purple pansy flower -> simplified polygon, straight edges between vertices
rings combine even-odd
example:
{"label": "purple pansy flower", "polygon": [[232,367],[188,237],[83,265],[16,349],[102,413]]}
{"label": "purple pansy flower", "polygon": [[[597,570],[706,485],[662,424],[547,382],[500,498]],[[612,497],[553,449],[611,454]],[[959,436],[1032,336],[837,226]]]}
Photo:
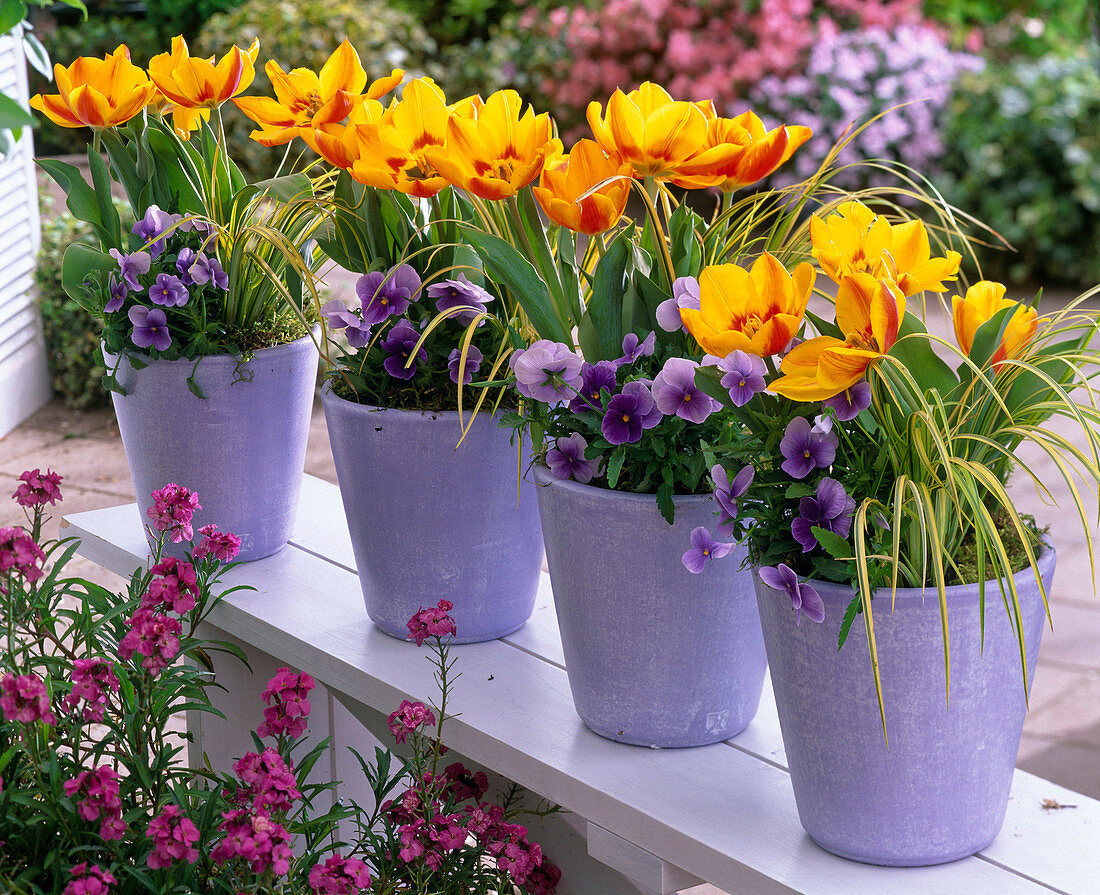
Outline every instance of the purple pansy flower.
{"label": "purple pansy flower", "polygon": [[140,238],[147,246],[152,258],[156,258],[163,252],[165,243],[165,234],[182,220],[183,215],[165,213],[155,204],[149,207],[142,220],[138,221],[132,228],[132,233]]}
{"label": "purple pansy flower", "polygon": [[844,422],[852,420],[861,412],[870,406],[872,398],[872,391],[870,383],[865,379],[859,381],[837,395],[824,401],[822,406],[833,409],[838,420]]}
{"label": "purple pansy flower", "polygon": [[437,299],[435,308],[441,313],[455,307],[467,307],[474,310],[464,310],[455,314],[453,319],[465,326],[472,322],[476,315],[486,311],[486,304],[493,300],[493,296],[483,288],[468,281],[464,274],[460,273],[456,278],[434,283],[427,287],[428,297]]}
{"label": "purple pansy flower", "polygon": [[508,362],[516,377],[516,388],[522,395],[544,403],[551,403],[574,396],[581,383],[581,370],[584,363],[583,359],[566,345],[548,340],[538,340],[528,348],[515,351]]}
{"label": "purple pansy flower", "polygon": [[[473,374],[479,370],[483,357],[482,353],[475,345],[469,345],[464,366],[462,384],[467,386],[472,380]],[[449,378],[457,384],[458,380],[461,358],[461,350],[456,348],[452,350],[448,358]]]}
{"label": "purple pansy flower", "polygon": [[750,464],[746,465],[740,470],[731,484],[724,466],[717,464],[710,470],[715,485],[714,496],[720,507],[719,526],[725,525],[734,521],[738,511],[737,498],[743,495],[751,484],[754,477],[754,467]]}
{"label": "purple pansy flower", "polygon": [[389,317],[403,314],[410,305],[412,298],[421,286],[421,279],[415,270],[408,264],[400,264],[388,272],[374,271],[359,278],[356,285],[356,292],[360,299],[363,319],[369,325],[380,323]]}
{"label": "purple pansy flower", "polygon": [[184,232],[189,232],[194,231],[200,233],[211,233],[213,229],[212,225],[209,221],[197,216],[188,216],[183,218],[178,229]]}
{"label": "purple pansy flower", "polygon": [[[196,255],[193,255],[187,273],[191,283],[202,285],[209,283],[220,289],[228,289],[228,276],[216,258],[200,252]],[[179,263],[177,258],[177,268]]]}
{"label": "purple pansy flower", "polygon": [[828,467],[833,463],[839,441],[835,434],[813,430],[809,421],[803,417],[795,417],[787,426],[780,444],[780,450],[785,459],[780,468],[793,477],[799,479],[803,478],[816,468]]}
{"label": "purple pansy flower", "polygon": [[623,365],[632,364],[640,358],[646,356],[652,356],[655,349],[656,332],[651,332],[641,341],[636,333],[630,332],[624,336],[622,344],[623,356],[612,362],[616,368]]}
{"label": "purple pansy flower", "polygon": [[812,531],[813,526],[817,526],[846,538],[850,532],[855,502],[840,483],[826,476],[819,483],[816,490],[816,497],[807,496],[800,499],[799,506],[800,516],[791,523],[791,533],[801,545],[804,553],[809,552],[818,546],[818,542]]}
{"label": "purple pansy flower", "polygon": [[344,329],[349,346],[353,348],[362,348],[369,342],[371,326],[365,323],[358,314],[351,310],[341,300],[335,299],[323,305],[320,311],[332,329],[337,330]]}
{"label": "purple pansy flower", "polygon": [[626,384],[620,394],[612,397],[608,403],[605,415],[601,423],[601,431],[610,444],[634,443],[640,439],[643,430],[652,428],[659,423],[663,415],[646,385],[640,381],[633,381]]}
{"label": "purple pansy flower", "polygon": [[606,389],[610,392],[614,392],[616,388],[616,366],[614,362],[604,360],[594,364],[584,363],[581,369],[581,382],[577,393],[569,403],[569,410],[575,413],[591,410],[603,411],[604,407],[601,397],[601,390]]}
{"label": "purple pansy flower", "polygon": [[[390,329],[381,345],[388,355],[382,364],[387,373],[395,378],[406,380],[410,379],[416,374],[416,362],[406,367],[405,365],[421,335],[407,320],[400,320]],[[427,354],[422,346],[416,354],[416,361],[427,361]]]}
{"label": "purple pansy flower", "polygon": [[112,272],[109,277],[108,290],[111,297],[106,304],[103,309],[105,313],[113,313],[121,308],[129,291],[124,282],[116,277]]}
{"label": "purple pansy flower", "polygon": [[161,352],[165,351],[171,344],[171,339],[166,323],[166,315],[164,311],[158,308],[150,309],[140,305],[136,305],[128,311],[128,316],[133,325],[131,339],[136,346],[143,348],[152,347]]}
{"label": "purple pansy flower", "polygon": [[695,373],[700,365],[686,358],[674,357],[668,359],[660,372],[655,378],[652,391],[658,407],[664,415],[676,415],[693,423],[703,423],[711,414],[722,406],[695,386]]}
{"label": "purple pansy flower", "polygon": [[666,332],[674,332],[684,329],[680,312],[680,308],[700,309],[700,302],[699,283],[694,277],[680,277],[673,282],[673,297],[660,303],[656,310],[656,318],[659,326]]}
{"label": "purple pansy flower", "polygon": [[718,361],[717,366],[725,374],[720,378],[721,385],[729,391],[730,398],[734,406],[741,407],[748,403],[752,397],[765,389],[764,375],[767,368],[762,358],[739,350],[735,350],[724,358]]}
{"label": "purple pansy flower", "polygon": [[569,436],[556,439],[555,446],[547,452],[546,461],[552,475],[559,480],[573,479],[581,484],[588,483],[598,472],[600,463],[599,458],[588,460],[584,457],[588,442],[580,433],[574,433]]}
{"label": "purple pansy flower", "polygon": [[787,593],[796,612],[796,624],[800,624],[801,615],[803,611],[810,620],[819,623],[823,622],[825,617],[824,603],[815,588],[808,584],[800,583],[797,574],[785,564],[780,563],[777,567],[764,567],[759,570],[760,576],[765,585],[775,590]]}
{"label": "purple pansy flower", "polygon": [[194,262],[196,254],[191,248],[183,247],[178,253],[175,265],[182,282],[186,285],[192,285],[194,281],[192,280],[189,272],[191,266]]}
{"label": "purple pansy flower", "polygon": [[691,533],[690,538],[692,547],[683,554],[682,559],[683,564],[688,571],[694,574],[700,574],[704,569],[709,561],[725,557],[734,547],[733,543],[715,541],[705,526],[697,526]]}
{"label": "purple pansy flower", "polygon": [[142,287],[137,277],[149,273],[152,258],[148,252],[140,251],[125,255],[113,248],[108,253],[118,262],[122,280],[128,291],[141,291]]}
{"label": "purple pansy flower", "polygon": [[189,297],[188,291],[180,279],[170,274],[162,273],[157,275],[155,283],[148,290],[148,298],[155,304],[170,307],[181,307],[187,304]]}

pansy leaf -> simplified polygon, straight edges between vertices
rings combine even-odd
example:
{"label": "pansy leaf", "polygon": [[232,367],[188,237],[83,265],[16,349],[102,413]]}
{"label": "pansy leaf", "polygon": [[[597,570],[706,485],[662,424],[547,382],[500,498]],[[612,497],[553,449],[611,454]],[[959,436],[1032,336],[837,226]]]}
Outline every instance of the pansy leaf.
{"label": "pansy leaf", "polygon": [[858,592],[849,603],[845,610],[839,632],[838,639],[838,651],[844,646],[851,627],[857,615],[862,612],[862,603]]}
{"label": "pansy leaf", "polygon": [[613,489],[616,487],[621,470],[626,457],[626,451],[621,444],[612,454],[608,462],[606,475],[609,489]]}
{"label": "pansy leaf", "polygon": [[853,555],[853,549],[851,544],[848,540],[829,530],[818,526],[812,526],[811,531],[821,547],[835,559],[850,559]]}
{"label": "pansy leaf", "polygon": [[656,492],[657,505],[661,514],[671,526],[674,522],[674,514],[675,510],[673,498],[674,488],[672,484],[666,480],[659,485]]}

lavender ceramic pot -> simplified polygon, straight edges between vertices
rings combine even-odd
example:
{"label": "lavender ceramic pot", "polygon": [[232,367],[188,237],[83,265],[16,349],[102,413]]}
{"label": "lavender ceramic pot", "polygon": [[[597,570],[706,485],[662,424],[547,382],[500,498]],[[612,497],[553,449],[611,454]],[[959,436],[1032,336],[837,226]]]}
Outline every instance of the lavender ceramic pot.
{"label": "lavender ceramic pot", "polygon": [[501,429],[489,414],[479,414],[461,446],[455,449],[462,433],[457,412],[416,412],[363,406],[336,396],[326,386],[321,397],[367,614],[383,632],[407,640],[407,621],[421,608],[435,605],[442,597],[453,602],[458,644],[497,639],[521,627],[532,612],[541,569],[543,546],[533,486],[524,483],[517,494],[518,457],[507,430]]}
{"label": "lavender ceramic pot", "polygon": [[[756,576],[758,601],[782,733],[800,820],[805,830],[825,849],[850,859],[882,865],[911,866],[945,863],[979,852],[995,838],[1003,823],[1026,710],[1018,643],[995,581],[987,584],[983,649],[977,585],[947,588],[950,647],[950,706],[946,698],[940,616],[936,590],[898,589],[892,613],[889,591],[876,597],[874,620],[890,748],[884,741],[863,621],[858,617],[842,650],[836,651],[843,611],[852,597],[851,587],[813,581],[825,604],[825,623],[796,622],[789,595],[766,587]],[[1030,684],[1046,616],[1033,572],[1028,568],[1014,576],[1020,599]],[[1056,556],[1049,548],[1039,556],[1039,569],[1049,593]]]}
{"label": "lavender ceramic pot", "polygon": [[[295,518],[316,383],[318,354],[311,336],[294,342],[258,351],[244,365],[233,355],[214,355],[195,361],[152,361],[138,370],[123,357],[115,375],[127,394],[111,393],[142,520],[146,520],[152,492],[173,481],[197,492],[203,509],[195,514],[194,529],[209,523],[241,537],[240,561],[251,561],[273,554],[286,545]],[[200,399],[188,387],[187,380],[192,374],[205,397]],[[115,364],[115,356],[106,356],[109,365]]]}
{"label": "lavender ceramic pot", "polygon": [[715,503],[710,496],[675,497],[675,523],[670,526],[660,514],[653,495],[623,493],[554,478],[544,466],[534,468],[548,562],[569,681],[576,710],[587,727],[605,737],[629,744],[665,747],[695,746],[725,740],[747,727],[758,707],[767,663],[755,607],[751,572],[740,569],[746,548],[740,547],[696,576],[684,569],[681,556],[690,546],[690,532],[700,524],[716,531]]}

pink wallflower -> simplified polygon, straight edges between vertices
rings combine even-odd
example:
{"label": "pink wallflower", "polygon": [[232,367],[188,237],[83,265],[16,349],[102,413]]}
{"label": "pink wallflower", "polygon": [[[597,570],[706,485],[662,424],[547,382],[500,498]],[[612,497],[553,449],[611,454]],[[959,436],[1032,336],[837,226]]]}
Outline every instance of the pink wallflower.
{"label": "pink wallflower", "polygon": [[370,888],[371,878],[366,864],[362,860],[341,857],[339,853],[335,853],[323,864],[317,864],[310,871],[308,879],[310,887],[316,895],[357,895],[361,891]]}
{"label": "pink wallflower", "polygon": [[[7,577],[20,577],[32,583],[44,575],[41,564],[45,561],[45,555],[39,546],[27,532],[20,528],[0,527],[0,579]],[[1,582],[0,593],[7,593]]]}
{"label": "pink wallflower", "polygon": [[276,749],[268,748],[261,754],[249,752],[234,764],[234,771],[245,786],[237,795],[240,804],[275,811],[286,811],[291,808],[293,801],[302,798],[293,773]]}
{"label": "pink wallflower", "polygon": [[141,607],[151,609],[158,609],[164,606],[182,615],[194,608],[199,592],[195,570],[191,564],[168,556],[150,570],[154,577],[147,592],[142,596]]}
{"label": "pink wallflower", "polygon": [[185,861],[189,864],[194,864],[198,858],[198,850],[192,846],[200,839],[200,833],[192,821],[183,814],[177,805],[167,805],[151,820],[145,834],[149,838],[153,840],[153,852],[149,854],[146,860],[147,866],[152,869],[163,869],[178,861]]}
{"label": "pink wallflower", "polygon": [[195,511],[202,508],[198,501],[197,494],[182,486],[174,483],[169,483],[163,488],[152,493],[154,504],[146,511],[157,531],[171,533],[171,540],[176,543],[193,539],[192,519]]}
{"label": "pink wallflower", "polygon": [[554,895],[557,885],[561,878],[562,873],[558,867],[543,859],[542,863],[531,871],[525,884],[525,888],[529,895]]}
{"label": "pink wallflower", "polygon": [[75,865],[71,871],[72,878],[63,891],[63,895],[108,895],[109,886],[117,883],[116,877],[96,865],[90,865],[86,862],[82,862]]}
{"label": "pink wallflower", "polygon": [[159,675],[178,655],[180,648],[179,638],[182,628],[180,621],[170,616],[159,614],[148,608],[139,608],[128,621],[129,630],[119,644],[119,656],[128,662],[136,652],[145,657],[140,664],[153,676]]}
{"label": "pink wallflower", "polygon": [[455,620],[448,615],[454,604],[446,599],[441,599],[436,607],[422,608],[406,623],[412,638],[419,648],[428,637],[442,637],[456,634]]}
{"label": "pink wallflower", "polygon": [[460,763],[456,762],[448,766],[445,770],[442,778],[446,783],[441,796],[446,800],[456,802],[481,799],[489,787],[487,776],[483,771],[473,773]]}
{"label": "pink wallflower", "polygon": [[56,724],[56,719],[50,710],[50,697],[44,681],[33,673],[20,675],[9,672],[0,679],[0,707],[6,720],[16,722],[31,723],[43,721],[49,724]]}
{"label": "pink wallflower", "polygon": [[398,744],[405,743],[408,734],[415,732],[425,726],[436,724],[436,719],[432,712],[422,703],[403,700],[399,708],[388,717],[388,727]]}
{"label": "pink wallflower", "polygon": [[284,666],[270,679],[262,697],[268,706],[264,710],[264,721],[256,730],[260,737],[276,736],[285,733],[294,738],[301,736],[308,725],[306,720],[311,710],[308,694],[316,685],[314,679],[307,673],[297,673]]}
{"label": "pink wallflower", "polygon": [[83,702],[82,715],[84,720],[98,723],[102,722],[108,698],[107,691],[118,692],[120,686],[119,681],[113,670],[113,663],[104,659],[77,659],[74,663],[72,678],[72,691],[62,699],[66,711],[71,711]]}
{"label": "pink wallflower", "polygon": [[236,534],[219,532],[215,524],[209,524],[199,528],[200,534],[204,535],[204,539],[193,551],[193,555],[196,560],[201,559],[209,554],[213,554],[215,558],[224,563],[231,562],[240,552],[241,540]]}
{"label": "pink wallflower", "polygon": [[76,809],[79,816],[86,821],[100,820],[100,836],[105,840],[117,840],[123,837],[127,828],[121,817],[122,809],[119,793],[119,776],[111,767],[101,766],[89,771],[82,771],[76,777],[64,782],[63,789],[66,795],[77,802]]}
{"label": "pink wallflower", "polygon": [[381,807],[382,813],[393,823],[399,825],[411,823],[420,812],[421,804],[421,798],[417,789],[409,788],[396,800],[387,800]]}
{"label": "pink wallflower", "polygon": [[21,483],[12,496],[19,505],[28,508],[42,506],[48,503],[52,506],[63,499],[59,486],[64,477],[48,469],[43,475],[39,468],[31,470],[24,471],[19,477]]}
{"label": "pink wallflower", "polygon": [[460,849],[466,844],[467,832],[459,823],[460,818],[456,815],[447,816],[436,813],[429,824],[424,818],[417,818],[397,830],[403,847],[399,851],[399,857],[407,863],[421,858],[425,865],[433,870],[438,870],[442,864],[443,857],[446,852]]}
{"label": "pink wallflower", "polygon": [[247,861],[255,874],[263,873],[270,867],[276,875],[286,875],[292,856],[289,833],[263,810],[259,810],[254,813],[246,810],[234,810],[223,814],[224,819],[218,830],[225,836],[211,851],[211,859],[220,866],[237,857]]}

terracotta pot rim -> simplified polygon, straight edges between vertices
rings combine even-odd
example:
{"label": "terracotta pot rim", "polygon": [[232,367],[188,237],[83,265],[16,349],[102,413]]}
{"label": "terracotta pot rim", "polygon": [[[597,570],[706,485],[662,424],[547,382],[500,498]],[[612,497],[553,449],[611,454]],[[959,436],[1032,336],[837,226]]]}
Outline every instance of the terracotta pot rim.
{"label": "terracotta pot rim", "polygon": [[[537,487],[554,487],[581,495],[603,495],[602,499],[627,503],[650,503],[656,512],[655,492],[642,493],[620,491],[599,486],[584,484],[571,480],[564,480],[554,477],[547,466],[543,464],[534,464],[531,469]],[[673,495],[673,506],[694,505],[714,500],[712,494],[699,494],[695,495]]]}
{"label": "terracotta pot rim", "polygon": [[[804,582],[815,588],[823,599],[849,602],[855,591],[850,585],[810,578]],[[935,586],[921,587],[897,587],[896,602],[938,602],[938,592]],[[1045,578],[1054,566],[1058,554],[1052,544],[1044,543],[1037,559],[1037,566],[1040,576]],[[1034,590],[1038,592],[1035,573],[1030,565],[1013,574],[1017,590]],[[947,599],[978,596],[979,583],[973,583],[945,586],[945,595]],[[986,601],[1001,600],[999,579],[992,579],[985,582]],[[889,602],[895,598],[891,589],[887,587],[875,591],[875,598]],[[759,579],[759,567],[753,566],[753,575],[761,586],[780,594]]]}

